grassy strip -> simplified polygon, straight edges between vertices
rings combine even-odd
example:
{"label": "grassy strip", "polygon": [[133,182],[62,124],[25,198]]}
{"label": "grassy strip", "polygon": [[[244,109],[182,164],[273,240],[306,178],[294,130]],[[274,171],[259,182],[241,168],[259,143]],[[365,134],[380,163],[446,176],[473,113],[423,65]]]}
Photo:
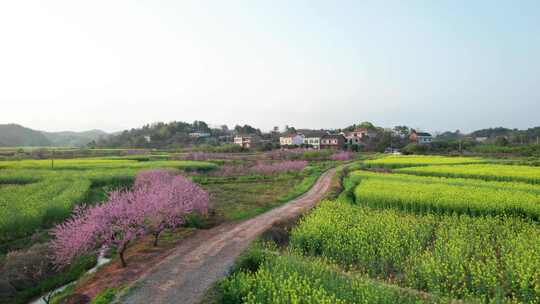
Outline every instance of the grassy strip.
{"label": "grassy strip", "polygon": [[[284,179],[269,180],[267,183],[251,184],[248,190],[245,183],[238,188],[238,184],[225,184],[219,185],[220,191],[226,191],[228,195],[237,190],[234,200],[239,201],[227,201],[227,205],[221,206],[219,208],[226,218],[226,220],[241,220],[253,217],[263,213],[298,197],[308,191],[316,181],[320,175],[321,171],[317,168],[302,177],[302,175],[290,176]],[[264,192],[264,197],[258,198],[255,202],[252,196],[257,194],[253,191],[260,188],[261,194]],[[296,185],[291,188],[286,188],[292,184]],[[283,189],[289,189],[283,194]],[[298,184],[297,180],[302,179]],[[226,193],[220,192],[223,196]]]}
{"label": "grassy strip", "polygon": [[296,198],[300,196],[309,190],[315,183],[321,174],[321,170],[318,168],[314,168],[309,174],[303,178],[302,182],[298,184],[285,194],[277,199],[277,202],[282,203],[287,202]]}

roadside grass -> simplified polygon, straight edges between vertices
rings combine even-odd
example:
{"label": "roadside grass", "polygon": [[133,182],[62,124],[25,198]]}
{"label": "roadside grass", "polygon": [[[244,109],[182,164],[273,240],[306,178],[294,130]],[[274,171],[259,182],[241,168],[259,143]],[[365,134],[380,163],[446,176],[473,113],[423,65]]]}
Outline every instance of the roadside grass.
{"label": "roadside grass", "polygon": [[112,302],[115,298],[117,293],[119,292],[119,288],[107,288],[98,294],[90,303],[91,304],[107,304],[112,303]]}
{"label": "roadside grass", "polygon": [[225,177],[224,179],[214,178],[211,182],[207,181],[201,185],[211,194],[211,207],[214,213],[215,219],[211,220],[217,223],[226,221],[243,220],[258,215],[297,197],[308,191],[320,175],[320,169],[316,168],[307,173],[286,173],[271,177],[241,177],[234,179]]}

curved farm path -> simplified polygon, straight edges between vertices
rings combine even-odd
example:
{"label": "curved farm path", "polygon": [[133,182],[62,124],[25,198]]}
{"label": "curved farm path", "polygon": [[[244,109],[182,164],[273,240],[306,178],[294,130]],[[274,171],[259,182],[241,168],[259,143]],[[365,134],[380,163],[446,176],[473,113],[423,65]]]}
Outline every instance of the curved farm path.
{"label": "curved farm path", "polygon": [[336,169],[331,169],[323,174],[309,191],[295,200],[251,219],[239,222],[224,224],[208,230],[201,230],[184,240],[171,254],[147,271],[145,275],[136,281],[131,289],[125,294],[120,297],[119,303],[171,303],[194,304],[201,301],[207,289],[215,282],[225,276],[237,257],[245,250],[254,239],[270,227],[277,221],[295,217],[310,209],[322,198],[329,188]]}

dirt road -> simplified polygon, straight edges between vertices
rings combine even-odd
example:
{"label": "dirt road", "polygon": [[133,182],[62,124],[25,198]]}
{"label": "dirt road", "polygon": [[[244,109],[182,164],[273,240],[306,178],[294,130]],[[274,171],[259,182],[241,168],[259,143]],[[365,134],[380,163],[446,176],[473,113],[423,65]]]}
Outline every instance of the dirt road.
{"label": "dirt road", "polygon": [[246,221],[224,224],[212,229],[199,231],[181,243],[168,257],[152,267],[148,272],[135,283],[133,289],[120,297],[120,303],[171,303],[194,304],[200,302],[208,288],[219,279],[225,276],[239,254],[243,252],[255,238],[269,228],[277,221],[298,216],[315,205],[324,195],[330,186],[335,169],[332,169],[323,174],[309,191],[300,197],[286,204]]}

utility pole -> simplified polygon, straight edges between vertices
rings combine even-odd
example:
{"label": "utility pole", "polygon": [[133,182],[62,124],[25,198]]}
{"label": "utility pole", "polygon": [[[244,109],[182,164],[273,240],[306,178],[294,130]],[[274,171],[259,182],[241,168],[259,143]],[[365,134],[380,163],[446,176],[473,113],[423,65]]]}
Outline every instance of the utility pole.
{"label": "utility pole", "polygon": [[52,149],[51,165],[51,169],[54,169],[54,149]]}

